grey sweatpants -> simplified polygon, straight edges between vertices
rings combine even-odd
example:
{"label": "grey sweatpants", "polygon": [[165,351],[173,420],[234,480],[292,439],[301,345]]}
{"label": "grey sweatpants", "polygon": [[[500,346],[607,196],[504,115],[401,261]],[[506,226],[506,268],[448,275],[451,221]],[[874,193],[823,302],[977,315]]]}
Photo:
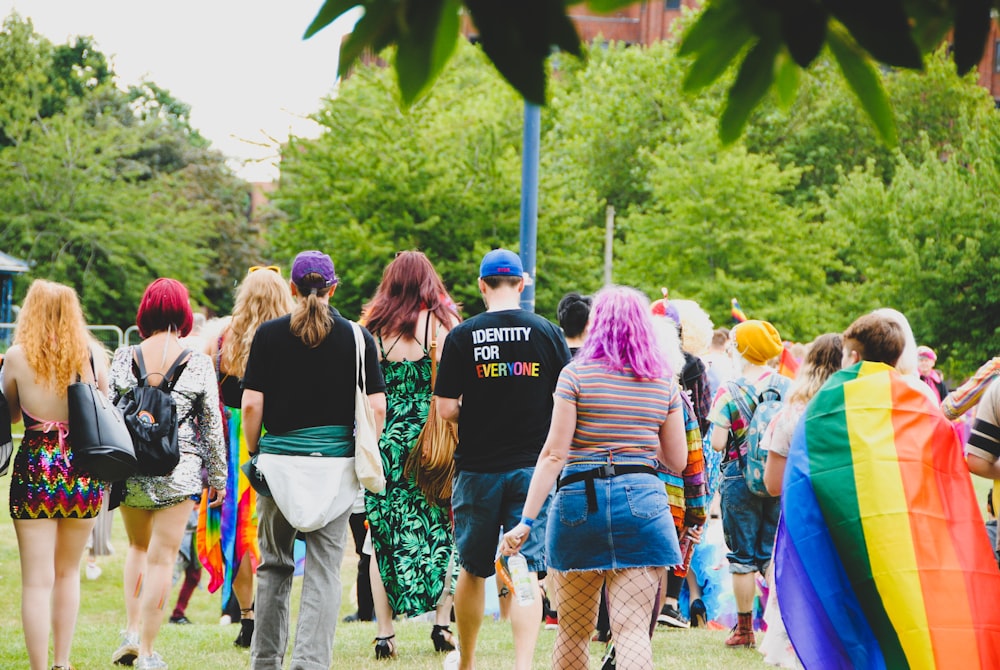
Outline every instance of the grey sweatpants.
{"label": "grey sweatpants", "polygon": [[[328,670],[331,664],[334,635],[341,601],[340,569],[344,551],[351,508],[347,508],[344,513],[319,530],[306,533],[306,558],[299,612],[290,670]],[[251,650],[251,670],[281,670],[289,633],[290,596],[295,565],[293,551],[297,531],[286,520],[272,498],[260,494],[257,498],[258,530],[261,562],[258,568],[255,607],[256,620]]]}

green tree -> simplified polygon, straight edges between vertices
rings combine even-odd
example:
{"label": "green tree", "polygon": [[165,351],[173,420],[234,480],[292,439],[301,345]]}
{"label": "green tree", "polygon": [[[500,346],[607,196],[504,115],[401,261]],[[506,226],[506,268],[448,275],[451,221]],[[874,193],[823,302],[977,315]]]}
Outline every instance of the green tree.
{"label": "green tree", "polygon": [[105,56],[95,49],[91,38],[78,38],[70,45],[57,48],[34,32],[30,22],[11,15],[0,32],[1,69],[10,64],[24,69],[24,77],[11,69],[0,83],[10,95],[0,99],[0,126],[7,141],[0,144],[0,245],[9,253],[27,259],[33,270],[17,282],[15,300],[33,277],[44,277],[75,286],[92,321],[131,324],[142,290],[156,276],[172,276],[186,282],[196,302],[226,312],[231,305],[233,284],[260,255],[261,239],[256,225],[248,219],[248,188],[226,167],[223,157],[190,127],[187,105],[173,98],[169,92],[149,82],[124,92],[115,87]]}

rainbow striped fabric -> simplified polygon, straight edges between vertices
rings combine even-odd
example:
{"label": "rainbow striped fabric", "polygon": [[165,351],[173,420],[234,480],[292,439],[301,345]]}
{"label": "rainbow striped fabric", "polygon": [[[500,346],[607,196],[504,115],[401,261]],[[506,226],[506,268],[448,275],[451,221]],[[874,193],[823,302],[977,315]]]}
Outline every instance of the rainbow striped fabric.
{"label": "rainbow striped fabric", "polygon": [[228,447],[228,474],[226,495],[221,507],[213,508],[208,507],[207,496],[203,495],[199,510],[199,519],[196,544],[199,557],[209,576],[208,592],[213,593],[222,587],[221,596],[224,609],[231,596],[233,579],[243,557],[248,556],[254,571],[259,563],[260,555],[257,537],[256,493],[239,466],[250,459],[241,424],[241,413],[239,409],[225,407],[223,411]]}
{"label": "rainbow striped fabric", "polygon": [[806,668],[954,668],[973,669],[1000,668],[1000,579],[958,440],[943,414],[922,394],[887,365],[864,362],[835,374],[813,399],[797,429],[787,463],[775,556],[776,587],[783,618],[796,651]]}

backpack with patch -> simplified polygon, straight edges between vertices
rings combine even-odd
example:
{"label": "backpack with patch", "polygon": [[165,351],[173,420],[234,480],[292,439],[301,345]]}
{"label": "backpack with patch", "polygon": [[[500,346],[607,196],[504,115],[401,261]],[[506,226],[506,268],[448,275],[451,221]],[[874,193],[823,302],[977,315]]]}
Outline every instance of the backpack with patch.
{"label": "backpack with patch", "polygon": [[[767,386],[758,393],[754,386],[747,387],[735,382],[727,382],[730,394],[734,398],[740,413],[746,421],[748,426],[744,439],[747,448],[745,457],[741,458],[745,482],[751,492],[760,497],[773,497],[768,492],[764,482],[764,470],[768,452],[762,448],[762,441],[769,424],[781,408],[791,382],[789,378],[774,372],[767,380]],[[748,392],[754,396],[754,403],[750,407],[746,397]]]}
{"label": "backpack with patch", "polygon": [[[165,374],[147,372],[140,347],[136,345],[133,349],[137,385],[120,397],[116,405],[121,411],[133,441],[139,474],[157,476],[167,475],[177,466],[180,456],[178,441],[178,422],[175,400],[171,394],[178,377],[182,373],[191,350],[184,349]],[[156,385],[149,385],[149,376],[162,375],[161,381]]]}

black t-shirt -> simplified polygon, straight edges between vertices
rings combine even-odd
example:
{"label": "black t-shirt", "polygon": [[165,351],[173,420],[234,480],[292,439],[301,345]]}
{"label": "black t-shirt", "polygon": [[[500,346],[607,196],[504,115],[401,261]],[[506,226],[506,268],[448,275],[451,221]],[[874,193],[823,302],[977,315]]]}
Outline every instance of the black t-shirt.
{"label": "black t-shirt", "polygon": [[[356,385],[360,387],[360,375],[355,376],[357,354],[351,322],[342,317],[331,307],[334,318],[333,328],[325,340],[315,349],[309,348],[290,332],[290,316],[285,316],[266,322],[259,327],[252,343],[243,380],[243,388],[262,392],[264,396],[263,425],[267,431],[279,434],[302,428],[329,425],[354,425],[355,410],[354,403]],[[365,364],[368,395],[386,391],[373,337],[362,327],[366,347]]]}
{"label": "black t-shirt", "polygon": [[571,357],[561,330],[543,317],[519,309],[482,313],[456,326],[447,336],[438,368],[435,395],[447,398],[462,398],[459,426],[459,442],[455,456],[457,470],[476,472],[502,472],[535,465],[548,431],[553,405],[553,394],[560,371]]}

